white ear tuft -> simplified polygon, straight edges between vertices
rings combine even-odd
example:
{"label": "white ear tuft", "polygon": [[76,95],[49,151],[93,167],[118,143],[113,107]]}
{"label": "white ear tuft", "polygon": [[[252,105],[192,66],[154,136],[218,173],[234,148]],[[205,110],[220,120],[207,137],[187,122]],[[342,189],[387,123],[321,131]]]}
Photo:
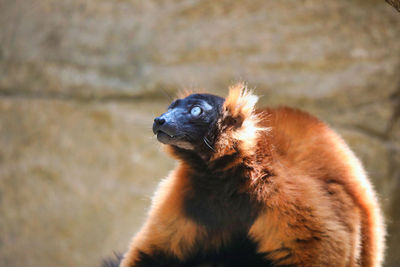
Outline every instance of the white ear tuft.
{"label": "white ear tuft", "polygon": [[229,114],[231,117],[236,118],[241,117],[243,120],[251,116],[254,110],[254,107],[258,100],[258,96],[254,95],[251,91],[247,89],[247,86],[243,83],[239,83],[229,88],[229,93],[224,103],[224,108]]}

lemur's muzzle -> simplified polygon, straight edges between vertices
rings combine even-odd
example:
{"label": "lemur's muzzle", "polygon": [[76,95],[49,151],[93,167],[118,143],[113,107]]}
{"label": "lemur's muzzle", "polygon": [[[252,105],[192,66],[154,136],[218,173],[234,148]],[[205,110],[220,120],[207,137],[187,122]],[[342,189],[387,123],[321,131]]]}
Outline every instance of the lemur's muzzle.
{"label": "lemur's muzzle", "polygon": [[159,116],[154,119],[153,128],[153,133],[159,135],[161,132],[161,134],[165,134],[172,138],[176,136],[176,129],[171,122],[167,120],[164,115]]}

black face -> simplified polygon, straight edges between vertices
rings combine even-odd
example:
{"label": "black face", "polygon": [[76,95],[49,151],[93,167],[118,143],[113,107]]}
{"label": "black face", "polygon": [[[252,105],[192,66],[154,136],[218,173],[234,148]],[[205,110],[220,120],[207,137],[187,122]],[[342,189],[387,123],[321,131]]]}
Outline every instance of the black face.
{"label": "black face", "polygon": [[213,138],[212,133],[215,127],[224,99],[220,97],[208,94],[194,94],[182,99],[177,99],[168,107],[168,111],[160,116],[154,119],[153,131],[157,136],[158,141],[162,143],[172,145],[183,149],[194,150],[201,146],[212,146]]}

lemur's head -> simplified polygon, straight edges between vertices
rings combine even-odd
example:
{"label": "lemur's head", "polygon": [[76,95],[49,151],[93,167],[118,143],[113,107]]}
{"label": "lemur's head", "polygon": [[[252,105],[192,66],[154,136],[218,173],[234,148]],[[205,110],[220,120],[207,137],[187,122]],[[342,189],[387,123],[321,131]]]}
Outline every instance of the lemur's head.
{"label": "lemur's head", "polygon": [[219,116],[224,99],[215,95],[205,94],[193,94],[182,99],[178,99],[172,102],[165,113],[154,119],[153,131],[157,136],[158,141],[162,143],[175,146],[184,149],[193,150],[199,147],[202,143],[207,142],[210,132],[215,129],[215,126]]}
{"label": "lemur's head", "polygon": [[173,101],[166,112],[160,116],[154,119],[153,131],[157,136],[158,141],[164,144],[170,145],[174,150],[192,152],[196,153],[203,158],[212,159],[220,156],[229,154],[229,151],[250,150],[259,129],[257,126],[258,119],[254,112],[254,106],[258,99],[258,97],[250,93],[243,84],[238,84],[230,88],[229,96],[225,99],[211,94],[192,94],[184,98]]}

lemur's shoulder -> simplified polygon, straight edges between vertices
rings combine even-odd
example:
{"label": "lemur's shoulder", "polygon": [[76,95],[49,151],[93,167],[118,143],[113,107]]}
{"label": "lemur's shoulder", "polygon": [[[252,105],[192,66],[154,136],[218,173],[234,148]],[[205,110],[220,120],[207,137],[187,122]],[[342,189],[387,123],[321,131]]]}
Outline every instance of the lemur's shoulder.
{"label": "lemur's shoulder", "polygon": [[[303,194],[285,194],[290,196],[297,195],[297,201],[306,201],[314,208],[323,208],[320,213],[325,214],[331,209],[338,217],[347,217],[350,222],[358,221],[354,218],[350,218],[352,214],[360,214],[362,222],[360,229],[351,231],[361,231],[361,242],[362,266],[374,266],[381,263],[383,257],[385,229],[376,194],[367,176],[361,163],[340,135],[324,122],[312,115],[302,110],[285,107],[260,109],[256,111],[262,119],[259,123],[264,127],[269,127],[269,131],[259,141],[259,149],[263,149],[268,144],[272,145],[269,151],[272,155],[274,164],[274,170],[280,173],[280,183],[286,183],[283,187],[288,189],[292,183],[296,183],[296,191]],[[305,192],[309,191],[327,193],[330,201],[329,205],[324,205],[326,196],[316,194],[310,195]]]}
{"label": "lemur's shoulder", "polygon": [[274,157],[289,164],[293,167],[299,168],[304,167],[306,172],[309,173],[310,169],[323,169],[333,165],[336,169],[343,161],[341,153],[348,153],[348,148],[340,136],[324,122],[307,112],[298,109],[286,107],[281,107],[277,108],[269,108],[257,109],[256,112],[261,119],[259,123],[263,127],[268,129],[260,139],[259,148],[271,146],[270,150]]}

